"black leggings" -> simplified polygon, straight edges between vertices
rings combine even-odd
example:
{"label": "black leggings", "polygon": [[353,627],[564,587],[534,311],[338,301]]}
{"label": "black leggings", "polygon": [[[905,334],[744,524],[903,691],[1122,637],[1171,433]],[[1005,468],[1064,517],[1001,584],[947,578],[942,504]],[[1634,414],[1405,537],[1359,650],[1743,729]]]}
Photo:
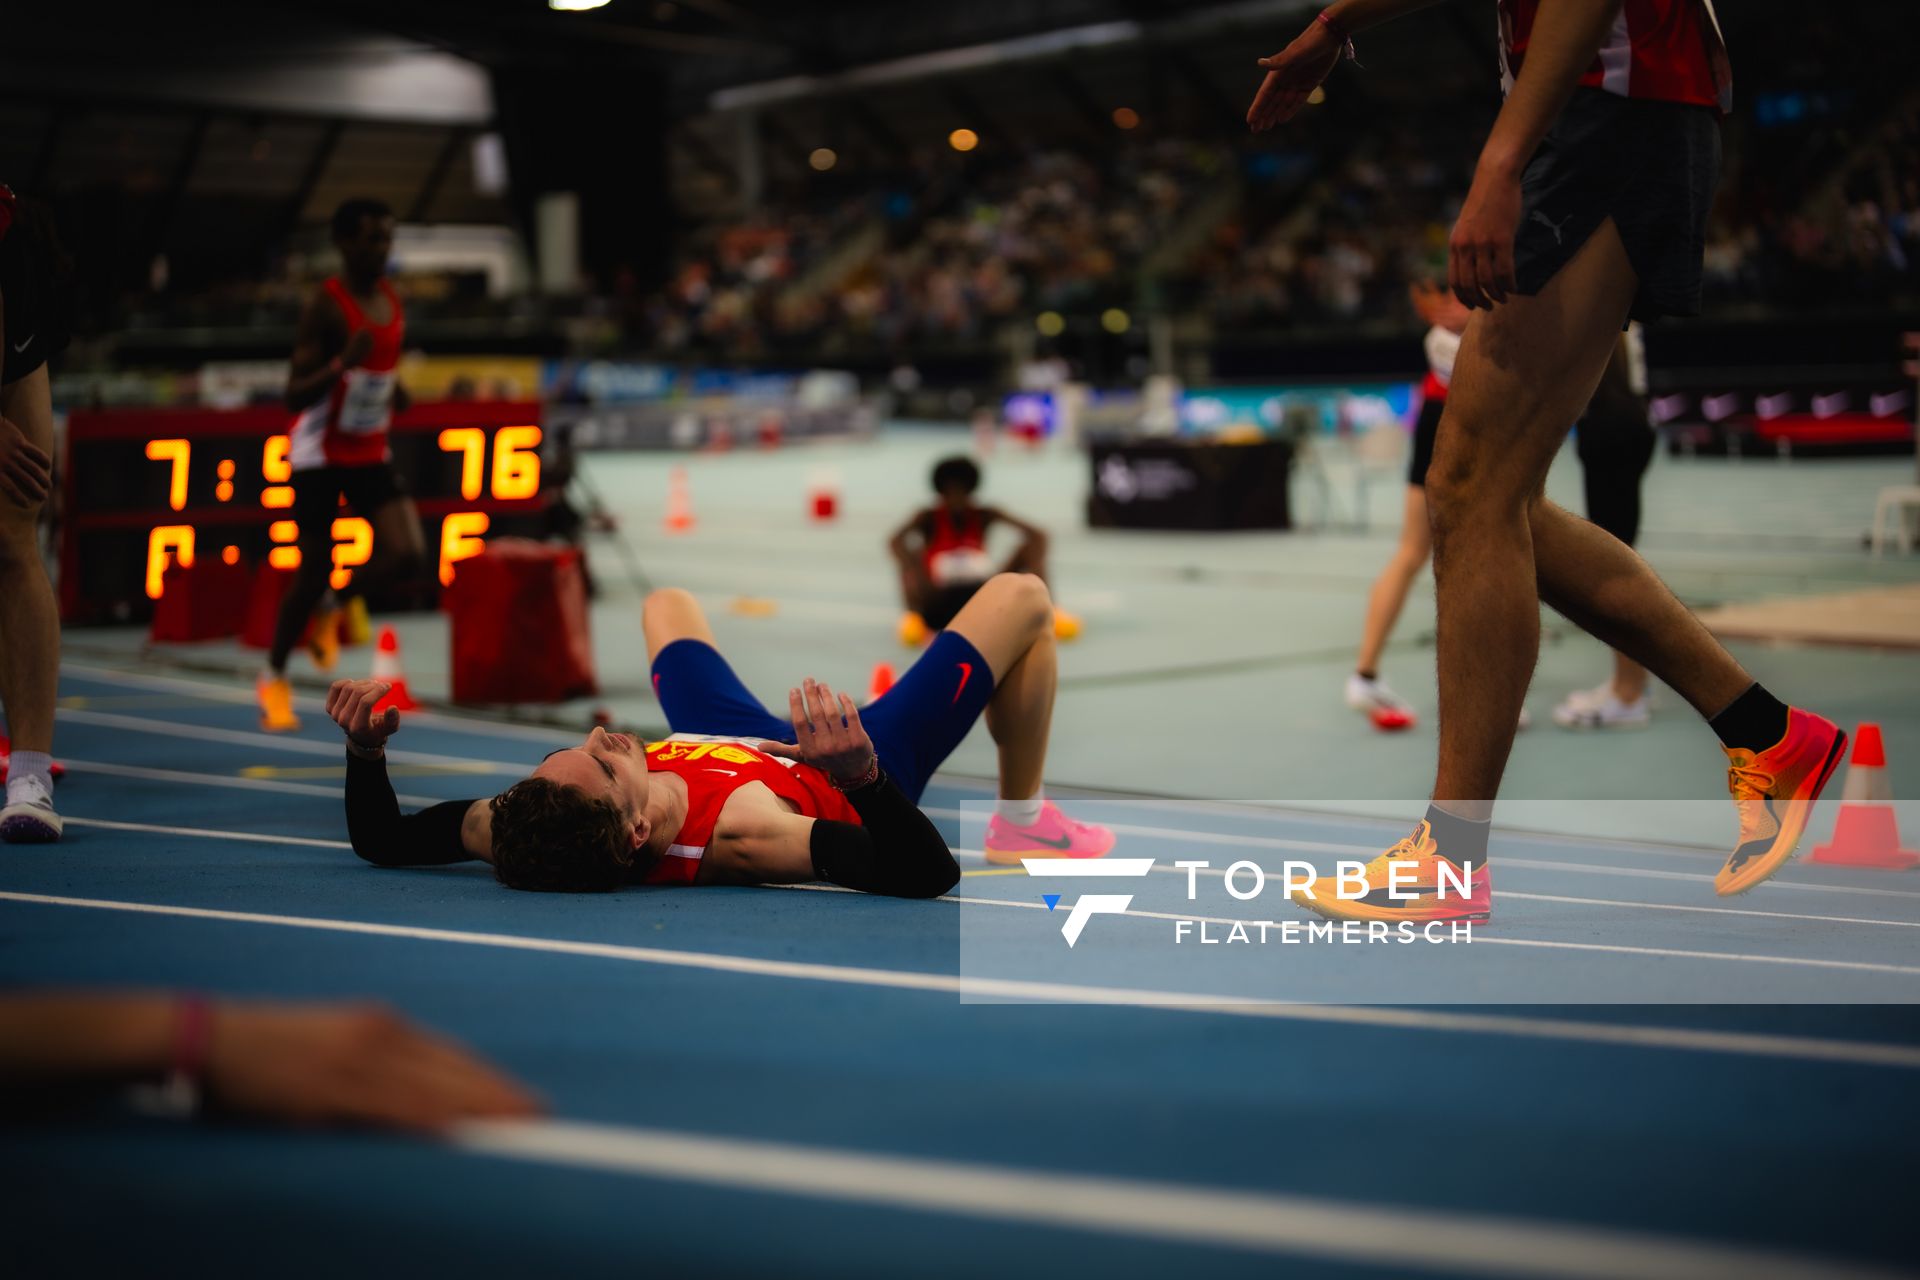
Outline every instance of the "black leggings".
{"label": "black leggings", "polygon": [[1602,383],[1577,427],[1576,446],[1583,470],[1586,511],[1589,520],[1631,547],[1635,543],[1641,522],[1641,481],[1650,464],[1656,447],[1656,433],[1648,422],[1644,402],[1623,387],[1615,388],[1607,378]]}

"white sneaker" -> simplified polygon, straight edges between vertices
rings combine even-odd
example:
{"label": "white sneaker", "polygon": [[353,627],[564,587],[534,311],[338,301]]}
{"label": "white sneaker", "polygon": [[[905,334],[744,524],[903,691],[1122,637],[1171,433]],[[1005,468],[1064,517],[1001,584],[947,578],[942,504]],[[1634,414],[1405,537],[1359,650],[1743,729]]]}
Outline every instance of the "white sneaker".
{"label": "white sneaker", "polygon": [[0,811],[0,840],[9,843],[48,843],[58,841],[63,834],[63,821],[53,809],[51,796],[37,777],[30,776],[10,780],[7,786],[8,803]]}
{"label": "white sneaker", "polygon": [[1355,672],[1348,677],[1345,688],[1345,701],[1350,708],[1368,715],[1384,710],[1411,715],[1415,709],[1408,702],[1379,679],[1368,679]]}
{"label": "white sneaker", "polygon": [[1554,709],[1553,721],[1562,728],[1574,730],[1599,729],[1628,729],[1645,727],[1650,722],[1650,710],[1646,696],[1627,703],[1614,695],[1610,683],[1604,689],[1573,692]]}

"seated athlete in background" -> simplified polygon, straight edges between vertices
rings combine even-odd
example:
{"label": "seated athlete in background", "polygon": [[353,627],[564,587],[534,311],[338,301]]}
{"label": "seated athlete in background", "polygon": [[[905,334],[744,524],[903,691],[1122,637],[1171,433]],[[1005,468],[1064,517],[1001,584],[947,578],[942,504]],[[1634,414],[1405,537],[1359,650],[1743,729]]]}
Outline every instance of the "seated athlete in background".
{"label": "seated athlete in background", "polygon": [[865,709],[813,679],[789,691],[788,719],[777,717],[752,696],[718,652],[705,617],[691,594],[672,588],[651,593],[642,613],[655,690],[675,737],[649,744],[596,727],[579,746],[549,753],[530,776],[493,798],[446,802],[403,817],[385,770],[384,743],[400,727],[399,711],[371,712],[387,685],[373,681],[338,681],[329,693],[328,713],[348,734],[347,811],[352,847],[365,860],[387,866],[486,861],[509,888],[603,892],[627,883],[713,885],[826,881],[861,891],[907,897],[937,897],[957,884],[959,870],[938,829],[916,806],[928,780],[983,713],[999,752],[1000,797],[984,838],[988,861],[1013,864],[1023,856],[1098,857],[1113,846],[1110,830],[1069,820],[1044,795],[1041,784],[1057,678],[1051,604],[1044,582],[1031,575],[1000,575],[983,586],[890,691]]}
{"label": "seated athlete in background", "polygon": [[[930,634],[948,626],[977,590],[997,572],[1033,574],[1047,581],[1047,533],[997,507],[977,505],[974,498],[982,479],[978,466],[966,456],[952,456],[935,464],[930,480],[939,501],[914,513],[889,539],[889,549],[898,566],[905,614],[898,629],[903,644],[918,648]],[[987,534],[994,524],[1003,524],[1015,530],[1023,539],[1011,558],[997,570],[987,550]],[[1076,617],[1055,607],[1053,617],[1056,638],[1069,641],[1078,635],[1080,624]]]}

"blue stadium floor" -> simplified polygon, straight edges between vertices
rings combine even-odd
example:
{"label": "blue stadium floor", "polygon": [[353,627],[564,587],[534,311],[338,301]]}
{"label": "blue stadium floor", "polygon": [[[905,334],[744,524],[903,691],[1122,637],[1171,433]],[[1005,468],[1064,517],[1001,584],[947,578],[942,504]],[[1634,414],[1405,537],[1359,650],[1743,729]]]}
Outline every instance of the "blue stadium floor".
{"label": "blue stadium floor", "polygon": [[[92,1104],[8,1133],[0,1189],[13,1274],[459,1271],[678,1275],[1285,1274],[1820,1275],[1913,1273],[1913,1143],[1920,1132],[1920,885],[1911,877],[1798,864],[1761,892],[1728,904],[1711,896],[1712,857],[1696,848],[1552,840],[1502,852],[1500,914],[1459,1004],[1335,1003],[1194,1007],[1145,946],[1185,904],[1182,878],[1142,880],[1130,918],[1095,922],[1112,961],[1081,990],[994,988],[1024,1004],[962,1002],[961,954],[983,941],[1058,951],[1057,923],[1026,879],[970,857],[955,901],[902,902],[834,892],[638,890],[591,898],[511,894],[475,868],[387,872],[360,865],[344,843],[337,734],[310,700],[300,736],[265,737],[233,686],[78,666],[63,676],[66,844],[0,855],[0,983],[187,987],[238,995],[378,998],[473,1045],[545,1094],[554,1120],[514,1129],[474,1127],[449,1143],[174,1122]],[[1390,828],[1364,819],[1189,809],[1132,810],[1117,856],[1279,859],[1383,847]],[[395,786],[415,803],[497,788],[564,737],[544,730],[426,714],[395,741]],[[1300,999],[1339,1000],[1349,966],[1420,968],[1420,949],[1296,948],[1267,960]],[[943,778],[927,800],[958,845],[978,783]],[[1558,989],[1568,1002],[1667,984],[1685,1004],[1513,1004]]]}

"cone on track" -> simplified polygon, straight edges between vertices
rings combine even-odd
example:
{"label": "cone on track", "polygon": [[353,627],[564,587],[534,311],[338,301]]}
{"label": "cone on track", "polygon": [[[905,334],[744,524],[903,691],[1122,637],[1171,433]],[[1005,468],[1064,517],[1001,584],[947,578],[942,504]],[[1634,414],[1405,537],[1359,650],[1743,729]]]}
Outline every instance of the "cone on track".
{"label": "cone on track", "polygon": [[871,676],[868,694],[868,702],[875,701],[888,692],[895,682],[895,675],[892,666],[884,661],[875,665]]}
{"label": "cone on track", "polygon": [[667,533],[674,534],[689,532],[694,528],[695,520],[690,491],[690,482],[685,468],[677,466],[671,470],[667,508],[663,523]]}
{"label": "cone on track", "polygon": [[392,688],[375,703],[373,714],[381,714],[389,706],[404,711],[417,709],[418,704],[411,695],[403,667],[397,635],[391,626],[383,626],[379,635],[372,670],[372,679],[389,682]]}
{"label": "cone on track", "polygon": [[808,509],[811,519],[817,522],[829,522],[837,518],[840,505],[840,486],[837,474],[830,469],[816,468],[808,476]]}
{"label": "cone on track", "polygon": [[1879,725],[1863,722],[1857,729],[1832,841],[1816,848],[1810,860],[1818,863],[1897,870],[1920,866],[1920,852],[1901,848],[1896,816],[1886,772],[1885,754]]}

